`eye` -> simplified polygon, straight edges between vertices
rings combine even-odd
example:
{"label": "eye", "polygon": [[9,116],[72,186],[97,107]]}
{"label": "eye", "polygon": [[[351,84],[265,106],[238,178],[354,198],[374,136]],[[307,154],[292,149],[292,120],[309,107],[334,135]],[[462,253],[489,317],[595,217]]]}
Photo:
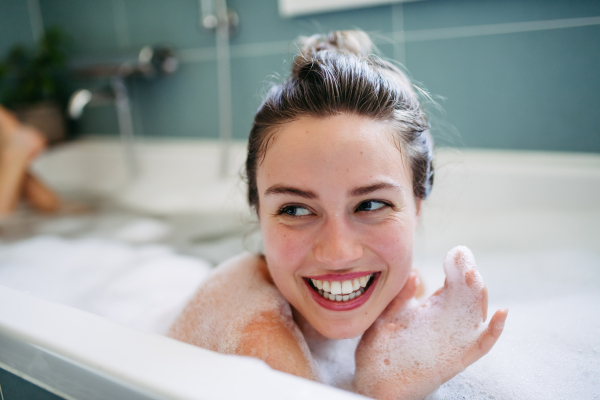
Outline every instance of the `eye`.
{"label": "eye", "polygon": [[362,211],[374,211],[380,209],[384,207],[389,207],[390,205],[386,203],[380,201],[372,200],[366,200],[368,201],[364,201],[359,204],[355,211],[357,212]]}
{"label": "eye", "polygon": [[290,206],[286,206],[282,207],[278,213],[280,215],[285,215],[293,217],[299,217],[309,215],[312,213],[306,208],[301,206],[297,206],[291,205]]}

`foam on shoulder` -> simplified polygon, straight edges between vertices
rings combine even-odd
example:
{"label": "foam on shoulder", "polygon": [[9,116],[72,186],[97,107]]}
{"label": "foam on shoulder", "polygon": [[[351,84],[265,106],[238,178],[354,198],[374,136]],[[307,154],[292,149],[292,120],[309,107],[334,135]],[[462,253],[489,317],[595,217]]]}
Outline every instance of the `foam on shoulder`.
{"label": "foam on shoulder", "polygon": [[243,255],[231,259],[215,269],[213,273],[198,290],[195,296],[181,314],[169,332],[169,336],[211,350],[226,354],[234,354],[242,337],[243,327],[253,320],[259,318],[262,313],[272,311],[291,316],[291,311],[288,304],[275,287],[264,282],[261,276],[258,256]]}

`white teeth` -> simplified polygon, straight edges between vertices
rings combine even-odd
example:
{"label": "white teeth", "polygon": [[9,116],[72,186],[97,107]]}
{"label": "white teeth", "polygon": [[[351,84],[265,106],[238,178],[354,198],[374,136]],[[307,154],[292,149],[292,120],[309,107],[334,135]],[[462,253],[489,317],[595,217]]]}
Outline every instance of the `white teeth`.
{"label": "white teeth", "polygon": [[368,280],[367,276],[364,276],[360,278],[359,281],[361,287],[365,287],[367,284]]}
{"label": "white teeth", "polygon": [[313,285],[321,296],[332,301],[348,301],[360,296],[365,292],[365,288],[372,277],[373,279],[373,274],[372,274],[351,280],[341,281],[322,281],[314,279],[311,279]]}
{"label": "white teeth", "polygon": [[330,292],[335,295],[339,295],[342,293],[342,289],[341,284],[339,281],[332,281],[330,285]]}
{"label": "white teeth", "polygon": [[341,293],[344,294],[349,294],[353,292],[354,291],[353,286],[351,281],[347,280],[348,281],[343,281],[341,285]]}

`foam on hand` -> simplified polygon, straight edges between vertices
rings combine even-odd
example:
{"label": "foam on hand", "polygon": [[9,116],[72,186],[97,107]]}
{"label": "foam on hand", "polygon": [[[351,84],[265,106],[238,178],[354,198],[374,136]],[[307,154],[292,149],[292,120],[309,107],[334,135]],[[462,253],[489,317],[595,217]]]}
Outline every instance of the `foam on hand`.
{"label": "foam on hand", "polygon": [[[473,255],[467,247],[459,246],[450,251],[444,261],[444,267],[447,277],[447,284],[442,291],[434,295],[425,303],[419,305],[415,299],[399,311],[392,322],[384,322],[378,326],[380,334],[362,355],[369,354],[361,362],[367,366],[366,372],[357,371],[356,382],[364,394],[381,396],[382,392],[391,391],[385,398],[395,398],[394,385],[389,382],[404,382],[411,386],[410,381],[423,382],[416,392],[426,394],[432,392],[446,380],[463,369],[462,363],[465,353],[478,339],[485,326],[482,320],[483,314],[481,305],[483,281],[476,269]],[[470,285],[467,284],[467,272],[471,276]]]}

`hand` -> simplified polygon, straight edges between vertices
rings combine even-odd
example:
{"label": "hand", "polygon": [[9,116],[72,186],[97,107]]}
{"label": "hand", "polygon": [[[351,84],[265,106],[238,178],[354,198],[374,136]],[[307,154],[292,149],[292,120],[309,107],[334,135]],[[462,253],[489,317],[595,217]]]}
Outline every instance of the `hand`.
{"label": "hand", "polygon": [[418,275],[413,271],[403,289],[363,336],[356,351],[356,363],[355,386],[359,393],[379,399],[422,399],[487,353],[493,346],[501,334],[508,311],[507,309],[497,311],[486,326],[485,322],[487,315],[488,299],[487,290],[476,268],[473,255],[467,247],[459,246],[450,251],[443,262],[447,278],[444,285],[422,305],[413,298],[418,286]]}

